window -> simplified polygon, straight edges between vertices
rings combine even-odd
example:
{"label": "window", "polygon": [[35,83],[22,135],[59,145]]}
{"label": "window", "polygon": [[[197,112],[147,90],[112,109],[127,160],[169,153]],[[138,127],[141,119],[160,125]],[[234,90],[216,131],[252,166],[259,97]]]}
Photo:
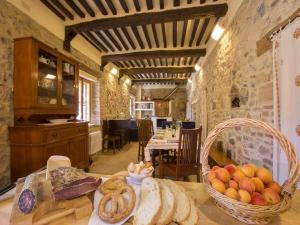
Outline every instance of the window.
{"label": "window", "polygon": [[81,120],[90,121],[91,117],[91,81],[88,80],[81,77],[79,79],[79,85],[78,92],[79,90],[78,97],[78,114],[77,119]]}
{"label": "window", "polygon": [[135,116],[135,96],[131,95],[130,96],[129,102],[130,100],[129,105],[129,112],[131,117],[134,118]]}

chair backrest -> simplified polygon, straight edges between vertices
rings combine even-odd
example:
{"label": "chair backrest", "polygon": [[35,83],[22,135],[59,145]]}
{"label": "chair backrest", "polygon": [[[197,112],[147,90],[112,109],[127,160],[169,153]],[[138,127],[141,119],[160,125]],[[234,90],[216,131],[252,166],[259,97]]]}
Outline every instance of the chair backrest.
{"label": "chair backrest", "polygon": [[192,165],[200,165],[200,159],[201,141],[201,137],[202,127],[195,129],[181,129],[180,132],[179,139],[178,158],[177,163],[179,164]]}
{"label": "chair backrest", "polygon": [[138,131],[138,135],[140,144],[145,147],[146,146],[148,142],[154,134],[154,132],[152,120],[146,119],[141,119],[137,120]]}

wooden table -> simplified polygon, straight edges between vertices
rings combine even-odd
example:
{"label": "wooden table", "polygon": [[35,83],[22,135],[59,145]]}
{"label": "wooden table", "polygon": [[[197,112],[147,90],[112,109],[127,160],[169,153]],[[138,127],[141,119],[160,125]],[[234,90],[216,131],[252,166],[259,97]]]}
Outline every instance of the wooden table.
{"label": "wooden table", "polygon": [[[209,197],[205,189],[204,184],[200,183],[188,182],[175,182],[183,186],[194,199],[198,208],[200,209],[200,218],[199,225],[242,225],[244,224],[234,219],[221,211],[221,210],[217,208]],[[273,221],[270,225],[295,225],[300,224],[300,190],[297,190],[292,203],[291,209],[283,213],[279,217],[275,217]],[[0,225],[8,225],[9,223],[10,214],[12,207],[12,199],[0,202]],[[61,224],[83,225],[88,223],[89,218],[87,217],[75,222],[71,219],[67,222]]]}

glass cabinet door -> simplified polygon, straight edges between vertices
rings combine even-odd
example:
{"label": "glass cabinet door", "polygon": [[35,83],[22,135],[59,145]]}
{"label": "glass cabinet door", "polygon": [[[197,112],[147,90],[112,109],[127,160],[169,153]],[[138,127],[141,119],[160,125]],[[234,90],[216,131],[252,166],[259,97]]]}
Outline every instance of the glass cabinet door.
{"label": "glass cabinet door", "polygon": [[75,70],[75,65],[63,60],[62,63],[62,105],[65,106],[71,105],[75,105],[76,95],[76,88]]}
{"label": "glass cabinet door", "polygon": [[38,104],[47,105],[57,105],[58,99],[58,94],[57,90],[58,90],[57,86],[58,82],[57,69],[57,57],[52,55],[45,51],[41,49],[39,49],[38,56],[38,85],[37,100]]}

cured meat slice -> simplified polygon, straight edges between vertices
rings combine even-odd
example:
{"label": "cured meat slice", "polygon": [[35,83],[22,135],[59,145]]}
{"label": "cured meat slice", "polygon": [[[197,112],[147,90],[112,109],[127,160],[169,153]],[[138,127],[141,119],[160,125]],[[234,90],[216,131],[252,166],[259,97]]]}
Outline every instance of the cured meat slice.
{"label": "cured meat slice", "polygon": [[81,170],[71,167],[60,167],[50,172],[51,178],[52,189],[55,200],[65,200],[75,198],[96,190],[101,183],[101,179],[99,179],[89,176]]}
{"label": "cured meat slice", "polygon": [[28,176],[27,176],[23,185],[21,193],[18,200],[18,206],[21,212],[22,212],[25,214],[26,214],[30,213],[37,203],[37,196],[38,182],[38,178],[36,174],[32,174]]}

